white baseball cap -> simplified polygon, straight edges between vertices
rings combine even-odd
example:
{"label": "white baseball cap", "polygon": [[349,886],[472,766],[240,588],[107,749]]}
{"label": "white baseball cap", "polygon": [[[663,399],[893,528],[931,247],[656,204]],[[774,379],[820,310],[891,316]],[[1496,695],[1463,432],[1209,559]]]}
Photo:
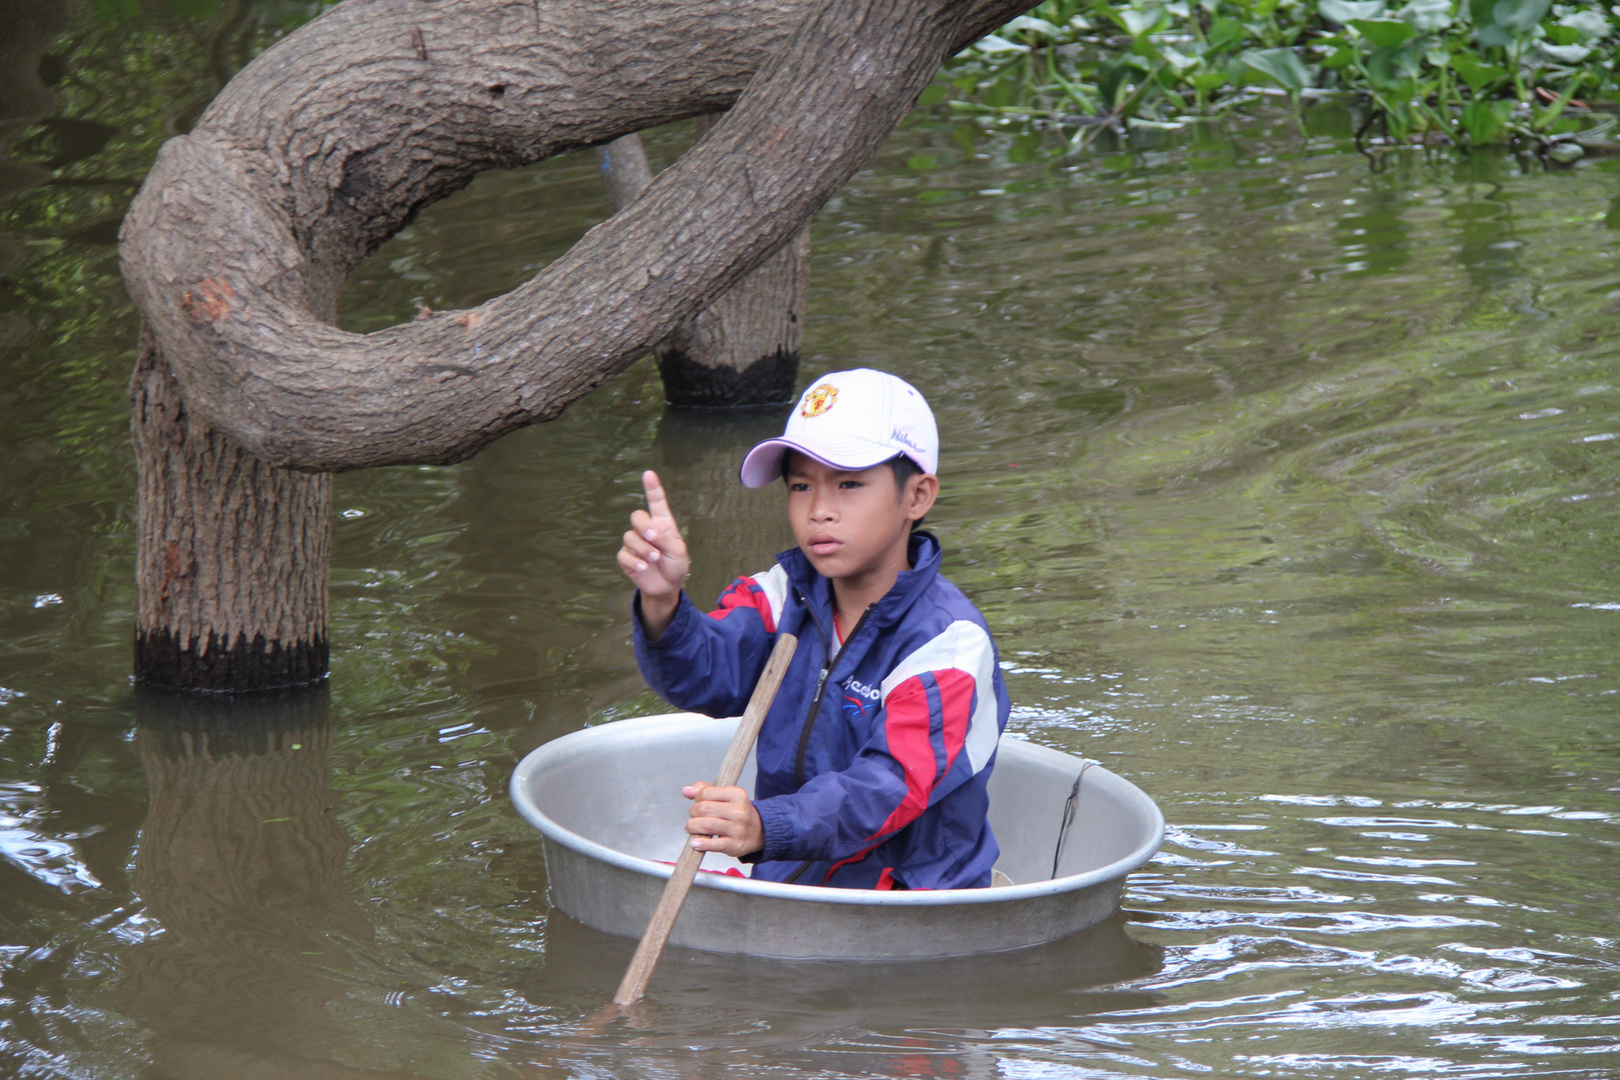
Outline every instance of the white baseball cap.
{"label": "white baseball cap", "polygon": [[903,380],[886,372],[863,368],[827,374],[813,383],[800,398],[788,420],[783,436],[757,444],[747,455],[740,469],[742,483],[749,488],[760,488],[780,478],[782,457],[789,449],[803,453],[835,469],[855,471],[873,467],[902,454],[914,461],[926,475],[937,473],[939,441],[934,417],[922,394]]}

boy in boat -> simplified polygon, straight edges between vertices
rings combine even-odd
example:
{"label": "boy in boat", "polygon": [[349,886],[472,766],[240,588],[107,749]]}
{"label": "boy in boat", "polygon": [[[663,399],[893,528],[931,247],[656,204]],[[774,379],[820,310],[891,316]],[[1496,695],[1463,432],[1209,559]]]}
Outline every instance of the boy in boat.
{"label": "boy in boat", "polygon": [[988,823],[986,785],[1010,707],[994,645],[977,607],[939,573],[942,549],[933,534],[916,530],[938,496],[938,434],[932,412],[918,391],[892,374],[862,369],[827,375],[805,390],[780,437],[754,446],[741,465],[741,481],[754,489],[781,480],[797,548],[780,554],[770,571],[736,579],[706,616],[682,592],[689,556],[656,474],[644,473],[648,510],[634,512],[617,561],[638,589],[633,605],[635,650],[650,687],[676,706],[715,717],[742,712],[780,631],[796,634],[799,645],[758,739],[756,793],[695,783],[682,790],[693,803],[686,827],[694,847],[751,861],[755,879],[869,889],[938,889],[988,886],[998,849]]}

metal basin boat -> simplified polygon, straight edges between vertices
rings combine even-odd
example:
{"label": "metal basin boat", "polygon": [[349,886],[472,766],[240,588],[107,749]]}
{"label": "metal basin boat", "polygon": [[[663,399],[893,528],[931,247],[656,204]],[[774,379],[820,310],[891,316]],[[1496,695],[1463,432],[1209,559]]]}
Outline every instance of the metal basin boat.
{"label": "metal basin boat", "polygon": [[[990,820],[1002,852],[995,868],[1012,883],[979,889],[877,892],[760,881],[718,873],[700,873],[672,934],[671,944],[703,950],[781,958],[868,960],[921,959],[1004,951],[1057,940],[1104,920],[1118,909],[1125,876],[1151,859],[1163,839],[1163,815],[1145,792],[1096,763],[1004,735],[990,782]],[[570,733],[526,755],[511,778],[511,795],[520,814],[542,834],[551,901],[586,926],[627,937],[641,937],[682,846],[688,805],[678,788],[717,769],[737,722],[678,712],[620,721]],[[705,870],[748,869],[730,858],[710,853]],[[739,783],[751,790],[755,768],[750,760]]]}

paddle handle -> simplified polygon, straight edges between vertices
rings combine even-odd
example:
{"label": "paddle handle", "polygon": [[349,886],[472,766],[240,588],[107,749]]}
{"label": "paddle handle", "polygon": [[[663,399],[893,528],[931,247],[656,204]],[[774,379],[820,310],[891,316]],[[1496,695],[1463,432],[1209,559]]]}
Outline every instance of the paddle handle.
{"label": "paddle handle", "polygon": [[[629,1005],[642,997],[664,949],[705,853],[692,847],[689,842],[684,845],[656,909],[613,999],[614,1005]],[[797,640],[792,634],[781,633],[750,699],[720,768],[714,786],[728,787],[735,785],[760,730],[796,648]]]}

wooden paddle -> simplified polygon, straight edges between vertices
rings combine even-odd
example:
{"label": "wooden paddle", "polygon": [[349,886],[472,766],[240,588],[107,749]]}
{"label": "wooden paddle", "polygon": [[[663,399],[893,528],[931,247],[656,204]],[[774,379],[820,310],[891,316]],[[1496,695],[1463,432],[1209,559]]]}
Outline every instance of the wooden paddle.
{"label": "wooden paddle", "polygon": [[[615,1006],[627,1006],[641,998],[660,959],[705,853],[692,847],[688,841],[683,847],[657,907],[613,999]],[[781,633],[750,699],[715,780],[715,786],[726,787],[735,785],[771,705],[797,645],[796,636]]]}

